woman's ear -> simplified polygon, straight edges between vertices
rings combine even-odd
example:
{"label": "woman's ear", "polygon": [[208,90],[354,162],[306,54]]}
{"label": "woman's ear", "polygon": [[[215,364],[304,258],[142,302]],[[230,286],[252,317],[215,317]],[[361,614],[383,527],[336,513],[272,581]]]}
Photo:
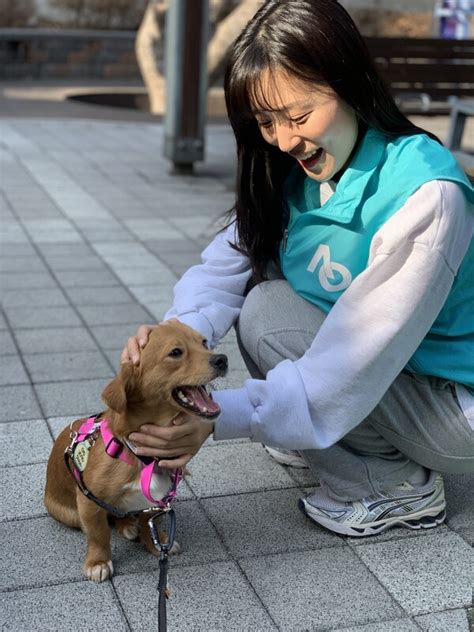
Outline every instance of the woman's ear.
{"label": "woman's ear", "polygon": [[138,368],[131,362],[127,362],[121,366],[121,372],[107,385],[102,393],[102,399],[111,409],[119,413],[125,412],[128,403],[138,398]]}

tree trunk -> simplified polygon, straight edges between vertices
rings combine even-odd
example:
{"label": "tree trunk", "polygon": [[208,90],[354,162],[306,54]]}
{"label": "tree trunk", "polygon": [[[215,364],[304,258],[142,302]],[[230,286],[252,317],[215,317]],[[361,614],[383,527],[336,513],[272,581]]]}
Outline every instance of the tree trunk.
{"label": "tree trunk", "polygon": [[242,0],[240,4],[232,11],[218,24],[213,36],[208,46],[207,62],[208,64],[208,85],[210,86],[214,83],[221,73],[226,64],[231,46],[261,5],[264,0]]}
{"label": "tree trunk", "polygon": [[[150,112],[155,113],[162,113],[165,108],[165,79],[160,69],[158,49],[163,48],[164,42],[164,19],[168,4],[168,0],[150,0],[147,7],[135,40],[135,51],[142,77],[148,93],[150,104]],[[211,16],[218,18],[223,15],[223,19],[218,23],[208,46],[208,86],[212,85],[220,75],[227,60],[229,49],[247,23],[253,16],[264,0],[243,0],[230,12],[235,0],[211,0]]]}
{"label": "tree trunk", "polygon": [[167,8],[167,0],[150,0],[139,28],[137,34],[135,42],[135,51],[141,74],[148,93],[150,105],[150,111],[155,114],[162,113],[165,108],[165,80],[159,68],[157,54],[158,44],[163,45],[164,35],[163,25],[164,21],[164,14]]}

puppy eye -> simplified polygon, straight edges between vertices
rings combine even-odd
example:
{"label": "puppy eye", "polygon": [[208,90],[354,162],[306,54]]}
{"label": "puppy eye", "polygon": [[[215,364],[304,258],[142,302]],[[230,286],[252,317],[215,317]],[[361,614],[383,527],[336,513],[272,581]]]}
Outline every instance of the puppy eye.
{"label": "puppy eye", "polygon": [[203,339],[202,343],[205,348],[208,349],[208,343],[207,339]]}
{"label": "puppy eye", "polygon": [[168,355],[170,357],[177,358],[181,356],[182,356],[183,352],[182,349],[178,348],[174,348]]}

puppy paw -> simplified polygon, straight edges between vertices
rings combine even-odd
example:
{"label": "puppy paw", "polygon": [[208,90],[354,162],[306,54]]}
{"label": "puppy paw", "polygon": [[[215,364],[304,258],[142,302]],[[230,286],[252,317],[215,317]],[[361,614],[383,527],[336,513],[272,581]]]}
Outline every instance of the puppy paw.
{"label": "puppy paw", "polygon": [[109,561],[89,564],[84,564],[83,571],[85,575],[88,579],[93,581],[99,583],[108,579],[113,575],[113,565],[111,560],[107,560]]}
{"label": "puppy paw", "polygon": [[137,539],[139,535],[139,524],[138,519],[134,518],[130,518],[117,521],[117,530],[121,535],[127,539],[132,541]]}

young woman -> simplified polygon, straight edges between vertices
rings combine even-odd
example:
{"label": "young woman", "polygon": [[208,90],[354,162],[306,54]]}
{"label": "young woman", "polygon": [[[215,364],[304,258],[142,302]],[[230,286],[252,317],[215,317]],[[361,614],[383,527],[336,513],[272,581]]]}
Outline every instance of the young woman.
{"label": "young woman", "polygon": [[[410,123],[397,107],[376,72],[361,37],[347,12],[335,0],[270,0],[263,5],[233,47],[225,84],[228,113],[237,140],[238,174],[234,221],[203,251],[202,264],[190,269],[176,285],[174,305],[164,318],[177,318],[201,332],[213,347],[235,323],[242,353],[252,376],[241,389],[214,392],[222,412],[214,427],[182,414],[171,429],[146,428],[132,436],[141,454],[160,457],[164,467],[178,467],[189,461],[212,431],[216,439],[244,437],[263,443],[279,462],[310,467],[317,473],[321,485],[313,495],[301,501],[302,509],[316,522],[338,533],[365,537],[393,526],[434,527],[445,519],[445,503],[442,473],[474,471],[474,316],[473,189],[451,154],[430,134]],[[122,359],[137,362],[150,328],[142,326],[124,349]]]}

